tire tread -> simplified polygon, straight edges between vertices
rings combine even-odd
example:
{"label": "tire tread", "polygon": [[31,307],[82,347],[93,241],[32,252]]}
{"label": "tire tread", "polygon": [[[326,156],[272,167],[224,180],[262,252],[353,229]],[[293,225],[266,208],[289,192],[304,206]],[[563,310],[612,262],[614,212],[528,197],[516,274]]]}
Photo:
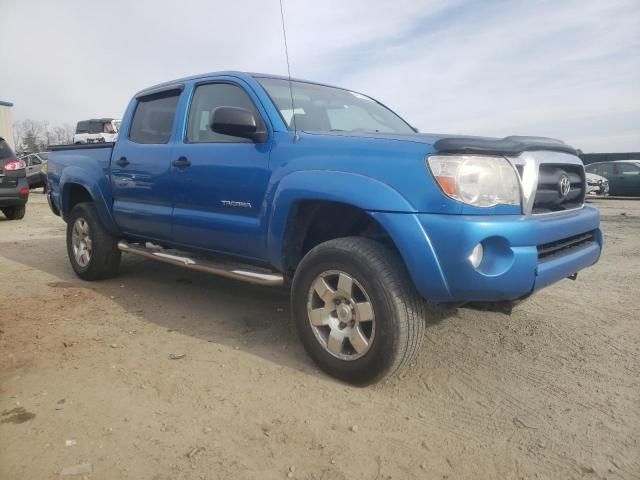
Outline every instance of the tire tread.
{"label": "tire tread", "polygon": [[350,256],[355,252],[378,273],[379,279],[385,287],[388,299],[392,301],[398,316],[398,325],[395,337],[395,343],[389,353],[392,357],[385,367],[374,375],[361,382],[353,382],[363,384],[374,383],[387,376],[396,374],[409,366],[419,351],[423,341],[425,329],[425,319],[428,312],[426,302],[417,291],[399,254],[378,242],[362,237],[344,237],[325,242],[313,248],[298,267],[306,268],[306,257],[313,258],[339,249]]}
{"label": "tire tread", "polygon": [[[98,217],[94,204],[89,202],[83,202],[75,206],[69,215],[67,229],[67,248],[70,261],[74,270],[79,277],[87,281],[100,280],[110,278],[116,275],[118,271],[121,256],[121,252],[117,247],[117,239],[108,232],[101,223]],[[91,231],[92,249],[91,260],[87,269],[83,269],[77,265],[73,256],[71,245],[71,233],[75,219],[82,215],[86,219],[90,226]]]}

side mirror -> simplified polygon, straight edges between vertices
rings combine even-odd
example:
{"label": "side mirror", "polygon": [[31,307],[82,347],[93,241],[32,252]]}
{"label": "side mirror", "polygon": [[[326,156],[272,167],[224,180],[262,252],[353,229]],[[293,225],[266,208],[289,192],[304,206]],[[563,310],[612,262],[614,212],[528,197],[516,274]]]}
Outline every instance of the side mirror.
{"label": "side mirror", "polygon": [[211,130],[217,133],[253,140],[254,142],[259,143],[266,141],[266,132],[262,131],[258,131],[257,121],[253,113],[246,109],[236,107],[222,106],[216,108],[211,112],[210,119],[210,126]]}

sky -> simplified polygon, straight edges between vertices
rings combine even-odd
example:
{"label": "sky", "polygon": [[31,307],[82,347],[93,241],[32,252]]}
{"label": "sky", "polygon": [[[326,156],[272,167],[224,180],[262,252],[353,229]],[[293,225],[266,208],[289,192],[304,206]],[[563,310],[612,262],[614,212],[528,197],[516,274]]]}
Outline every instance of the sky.
{"label": "sky", "polygon": [[[341,0],[283,0],[292,76],[358,90],[380,100],[424,132],[494,136],[533,135],[557,137],[586,152],[640,151],[640,0],[471,1]],[[132,94],[144,87],[188,75],[223,70],[239,70],[286,75],[287,70],[278,0],[181,0],[113,0],[97,2],[74,0],[0,0],[0,100],[14,102],[13,119],[47,120],[52,124],[73,123],[89,117],[121,117]]]}

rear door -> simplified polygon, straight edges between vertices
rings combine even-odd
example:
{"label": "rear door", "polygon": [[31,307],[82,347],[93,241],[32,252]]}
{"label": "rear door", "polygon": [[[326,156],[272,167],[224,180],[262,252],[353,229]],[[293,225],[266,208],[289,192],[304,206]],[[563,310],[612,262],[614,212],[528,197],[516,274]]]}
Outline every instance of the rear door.
{"label": "rear door", "polygon": [[111,178],[114,201],[114,216],[119,227],[127,234],[150,240],[171,240],[171,162],[174,143],[176,111],[181,92],[180,88],[137,98],[127,113],[125,131],[120,136],[114,148],[111,161]]}
{"label": "rear door", "polygon": [[177,142],[173,156],[176,163],[173,167],[174,210],[173,219],[175,241],[187,246],[257,258],[264,256],[264,236],[260,232],[264,198],[270,176],[269,159],[272,135],[263,143],[256,143],[247,139],[225,135],[213,132],[210,127],[211,114],[215,108],[223,106],[239,107],[252,111],[256,117],[259,129],[269,129],[266,114],[252,90],[244,83],[228,77],[195,84],[188,108],[186,130]]}
{"label": "rear door", "polygon": [[620,195],[631,196],[640,196],[640,166],[630,163],[625,163],[621,162],[615,164],[616,172],[616,176],[620,185]]}

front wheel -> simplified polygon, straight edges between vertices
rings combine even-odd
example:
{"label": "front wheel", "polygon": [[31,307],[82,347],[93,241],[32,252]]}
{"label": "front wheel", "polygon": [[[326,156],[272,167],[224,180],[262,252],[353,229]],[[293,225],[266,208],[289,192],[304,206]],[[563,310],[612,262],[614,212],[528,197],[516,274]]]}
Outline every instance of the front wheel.
{"label": "front wheel", "polygon": [[295,273],[291,299],[293,319],[305,349],[322,370],[338,378],[357,385],[365,385],[374,383],[408,365],[419,350],[424,336],[426,304],[415,289],[401,259],[395,252],[372,240],[356,237],[349,237],[332,240],[318,245],[303,258]]}
{"label": "front wheel", "polygon": [[121,253],[117,246],[117,239],[108,232],[100,222],[95,207],[92,203],[80,203],[73,208],[69,216],[67,226],[67,250],[72,267],[77,275],[84,280],[97,280],[112,277],[117,273],[121,257]]}

